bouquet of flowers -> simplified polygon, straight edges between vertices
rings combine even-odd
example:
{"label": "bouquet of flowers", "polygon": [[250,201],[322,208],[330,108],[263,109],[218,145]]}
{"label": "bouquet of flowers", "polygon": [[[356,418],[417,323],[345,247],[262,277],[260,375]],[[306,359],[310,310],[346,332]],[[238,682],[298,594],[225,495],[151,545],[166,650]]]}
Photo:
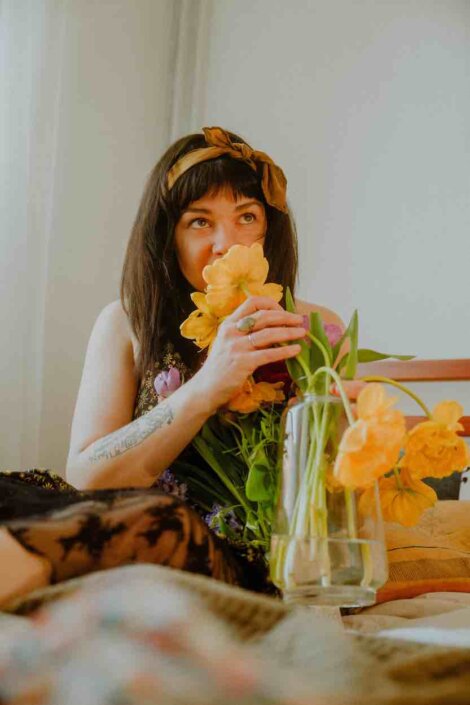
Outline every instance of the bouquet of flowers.
{"label": "bouquet of flowers", "polygon": [[[209,419],[192,442],[203,463],[197,465],[180,461],[173,467],[177,476],[185,482],[190,500],[206,511],[209,524],[228,540],[266,552],[270,544],[273,518],[278,494],[282,451],[283,421],[291,396],[323,395],[326,400],[309,421],[309,432],[315,441],[310,447],[302,487],[288,531],[299,536],[320,536],[327,528],[325,494],[341,491],[348,498],[350,491],[360,491],[359,510],[367,514],[377,480],[384,519],[408,525],[416,523],[421,513],[437,500],[434,490],[422,480],[427,477],[443,477],[457,470],[462,471],[470,461],[468,446],[458,435],[463,408],[456,401],[443,401],[431,411],[415,393],[391,379],[375,377],[362,378],[369,382],[359,395],[355,411],[350,405],[342,380],[355,379],[357,363],[393,358],[409,360],[412,356],[390,355],[358,347],[358,315],[355,311],[344,333],[336,326],[324,325],[318,313],[311,313],[306,321],[307,337],[300,342],[301,351],[296,358],[259,368],[227,406]],[[278,302],[285,296],[286,309],[295,313],[295,305],[289,290],[283,293],[281,285],[267,283],[268,265],[260,243],[249,247],[234,245],[224,257],[204,269],[205,291],[191,294],[196,308],[181,326],[181,335],[190,339],[202,350],[211,347],[221,322],[251,295],[265,295]],[[384,384],[399,388],[411,396],[429,418],[407,432],[403,414],[394,407],[397,398],[387,396]],[[332,406],[326,399],[332,383],[336,384],[349,425],[339,439],[333,440]]]}

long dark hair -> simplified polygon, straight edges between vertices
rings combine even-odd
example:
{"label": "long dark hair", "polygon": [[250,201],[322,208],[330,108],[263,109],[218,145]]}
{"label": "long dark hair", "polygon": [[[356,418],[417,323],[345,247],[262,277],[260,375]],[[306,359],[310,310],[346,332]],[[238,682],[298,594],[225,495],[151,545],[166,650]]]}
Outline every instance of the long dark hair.
{"label": "long dark hair", "polygon": [[[261,190],[259,175],[245,162],[224,155],[216,159],[204,161],[191,168],[178,178],[170,191],[166,184],[167,172],[178,159],[189,151],[207,146],[203,133],[189,135],[178,140],[167,150],[149,175],[128,243],[121,278],[121,301],[140,347],[136,368],[140,379],[161,355],[166,343],[171,342],[186,364],[193,370],[197,365],[198,351],[194,343],[181,337],[178,327],[194,307],[189,295],[194,289],[181,273],[177,260],[174,236],[175,227],[188,205],[206,195],[214,195],[228,186],[237,199],[241,196],[255,198],[264,204],[268,225],[263,249],[270,265],[268,281],[278,283],[294,292],[297,278],[298,253],[295,225],[291,214],[282,212],[268,205]],[[232,142],[246,142],[237,135],[228,132]]]}

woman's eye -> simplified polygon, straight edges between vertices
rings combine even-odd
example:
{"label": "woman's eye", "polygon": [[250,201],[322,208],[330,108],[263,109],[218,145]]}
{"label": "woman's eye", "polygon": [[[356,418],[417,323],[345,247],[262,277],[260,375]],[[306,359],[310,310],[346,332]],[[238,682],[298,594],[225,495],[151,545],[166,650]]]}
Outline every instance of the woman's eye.
{"label": "woman's eye", "polygon": [[[207,225],[207,220],[203,218],[197,218],[193,220],[192,220],[189,225],[192,226],[197,223],[197,227],[204,227],[206,223]],[[202,222],[202,226],[201,224]]]}
{"label": "woman's eye", "polygon": [[250,223],[254,222],[256,218],[254,214],[252,213],[247,213],[243,214],[242,218],[246,218],[250,219],[244,222]]}

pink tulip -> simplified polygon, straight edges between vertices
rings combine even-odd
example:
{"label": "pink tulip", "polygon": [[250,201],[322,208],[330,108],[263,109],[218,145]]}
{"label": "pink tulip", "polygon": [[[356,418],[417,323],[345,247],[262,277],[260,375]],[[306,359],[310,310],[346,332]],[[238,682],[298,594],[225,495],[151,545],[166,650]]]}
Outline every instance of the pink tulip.
{"label": "pink tulip", "polygon": [[154,383],[154,387],[158,397],[163,398],[163,399],[168,397],[181,386],[181,378],[179,370],[172,365],[168,370],[160,372],[155,378]]}
{"label": "pink tulip", "polygon": [[341,339],[342,335],[342,330],[339,325],[333,324],[324,324],[324,329],[329,342],[332,347]]}
{"label": "pink tulip", "polygon": [[[332,347],[339,341],[342,336],[342,331],[339,325],[333,324],[329,324],[323,323],[324,330],[329,342]],[[303,324],[306,330],[309,330],[310,325],[309,322],[309,315],[303,315]],[[309,344],[310,342],[310,338],[305,341]]]}

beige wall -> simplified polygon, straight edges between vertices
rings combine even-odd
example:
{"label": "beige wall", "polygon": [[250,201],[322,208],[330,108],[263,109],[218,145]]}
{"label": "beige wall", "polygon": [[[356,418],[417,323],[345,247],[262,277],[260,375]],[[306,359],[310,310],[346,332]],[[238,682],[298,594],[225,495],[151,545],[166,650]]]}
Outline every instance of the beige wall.
{"label": "beige wall", "polygon": [[359,309],[362,345],[389,352],[402,352],[427,357],[470,357],[469,279],[470,247],[470,42],[470,3],[466,0],[433,1],[429,0],[315,0],[216,0],[211,21],[205,124],[225,126],[242,134],[255,147],[266,151],[285,169],[289,183],[288,197],[296,215],[300,241],[301,263],[300,292],[307,299],[334,308],[347,320],[355,307]]}

